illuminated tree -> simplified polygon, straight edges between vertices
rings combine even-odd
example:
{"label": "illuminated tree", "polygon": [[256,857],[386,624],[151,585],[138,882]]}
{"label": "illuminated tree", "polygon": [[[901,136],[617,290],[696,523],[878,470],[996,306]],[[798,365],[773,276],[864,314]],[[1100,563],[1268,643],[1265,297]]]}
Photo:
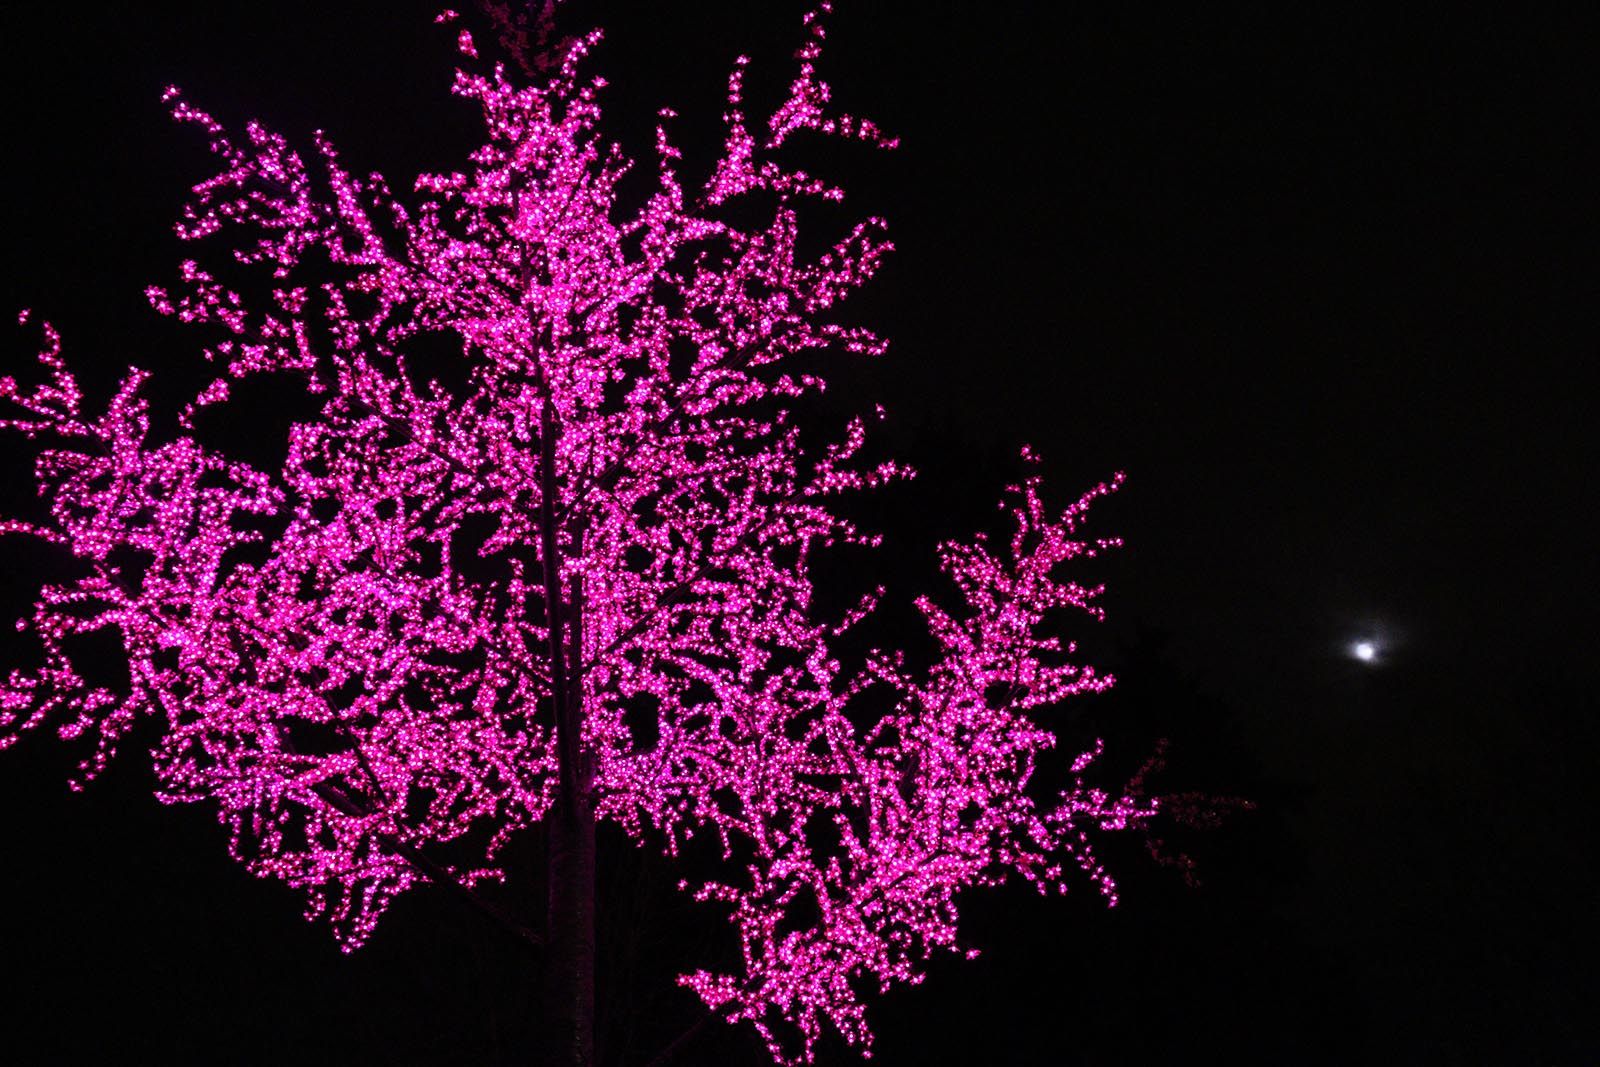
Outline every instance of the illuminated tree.
{"label": "illuminated tree", "polygon": [[[920,979],[930,953],[959,950],[957,894],[1015,876],[1060,891],[1074,866],[1114,904],[1115,886],[1090,849],[1090,832],[1144,826],[1158,808],[1137,786],[1107,793],[1082,779],[1098,743],[1050,790],[1033,783],[1037,756],[1056,745],[1050,709],[1068,696],[1109,686],[1046,623],[1062,607],[1098,616],[1097,591],[1061,575],[1063,566],[1113,545],[1076,532],[1102,484],[1061,510],[1047,507],[1037,474],[1008,490],[1009,538],[944,544],[939,561],[958,592],[952,605],[921,597],[932,655],[842,652],[883,591],[836,618],[817,608],[811,563],[832,545],[877,543],[835,501],[912,474],[895,460],[870,460],[865,417],[819,444],[803,413],[830,350],[878,357],[885,342],[837,313],[891,249],[881,219],[863,219],[818,256],[801,254],[802,206],[843,191],[779,158],[805,133],[893,145],[870,121],[833,112],[818,71],[826,6],[812,14],[788,95],[760,129],[744,113],[742,58],[729,79],[725,145],[704,186],[686,190],[663,110],[653,191],[639,198],[618,191],[631,164],[600,132],[599,80],[578,73],[596,35],[559,45],[557,62],[484,67],[466,29],[453,91],[480,106],[487,136],[461,172],[420,176],[403,199],[378,175],[356,176],[321,135],[308,154],[254,122],[237,135],[169,89],[173,116],[204,129],[221,169],[194,187],[178,233],[230,251],[208,266],[186,260],[174,285],[147,290],[154,309],[209,332],[204,355],[221,370],[184,408],[173,436],[152,435],[144,371],[131,369],[103,411],[91,412],[47,325],[38,385],[0,377],[7,426],[43,443],[35,469],[48,518],[0,521],[0,533],[34,536],[69,549],[82,574],[42,588],[25,628],[39,640],[43,658],[0,683],[0,748],[42,724],[89,746],[76,786],[98,774],[139,720],[162,725],[154,760],[161,801],[215,803],[236,859],[303,891],[347,951],[360,946],[395,896],[422,882],[449,887],[542,948],[555,1061],[592,1062],[595,824],[604,819],[671,857],[694,835],[714,835],[727,862],[712,878],[686,867],[682,890],[727,914],[743,957],[737,971],[688,970],[679,980],[722,1019],[753,1024],[778,1062],[809,1061],[825,1023],[863,1050],[871,1046],[862,993]],[[296,376],[321,407],[317,418],[289,425],[282,469],[259,470],[199,443],[193,420],[253,375]],[[538,823],[546,829],[549,892],[542,935],[481,893],[507,843]],[[116,633],[126,654],[126,688],[91,684],[67,639],[98,630]],[[501,10],[497,25],[512,48],[528,34]],[[458,376],[434,365],[442,338]]]}

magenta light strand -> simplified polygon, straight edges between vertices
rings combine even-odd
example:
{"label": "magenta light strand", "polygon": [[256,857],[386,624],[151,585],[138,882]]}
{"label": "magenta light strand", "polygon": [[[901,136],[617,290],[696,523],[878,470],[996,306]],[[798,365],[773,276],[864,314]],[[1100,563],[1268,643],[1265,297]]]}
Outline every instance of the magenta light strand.
{"label": "magenta light strand", "polygon": [[[746,116],[743,57],[729,78],[724,146],[703,188],[685,188],[666,110],[656,133],[654,191],[630,208],[618,192],[631,163],[601,132],[601,79],[579,74],[598,34],[572,41],[550,76],[525,84],[485,61],[464,29],[453,91],[480,109],[485,139],[457,171],[419,176],[405,195],[349,169],[325,135],[300,148],[253,121],[236,132],[169,89],[171,115],[208,137],[217,172],[194,186],[176,230],[227,271],[185,260],[171,283],[147,290],[153,308],[201,330],[215,374],[184,409],[174,436],[152,439],[143,371],[131,368],[105,407],[90,409],[47,324],[36,385],[0,377],[6,427],[38,443],[37,484],[49,518],[0,521],[0,530],[69,549],[82,576],[43,586],[23,629],[38,639],[40,662],[0,683],[0,748],[45,725],[88,748],[75,787],[97,775],[140,719],[161,724],[152,754],[162,802],[213,804],[239,862],[302,891],[347,951],[362,945],[396,896],[430,877],[409,855],[451,843],[477,855],[447,870],[465,886],[502,878],[497,853],[552,807],[558,771],[539,542],[541,411],[553,413],[561,590],[582,578],[581,753],[592,763],[594,812],[668,855],[706,834],[728,862],[715,880],[682,882],[683,891],[725,915],[743,961],[734,971],[688,970],[678,980],[726,1019],[755,1026],[778,1063],[810,1062],[825,1027],[870,1052],[863,990],[921,981],[932,953],[977,953],[959,937],[959,894],[1019,877],[1053,893],[1082,876],[1114,905],[1117,886],[1092,849],[1093,834],[1144,825],[1157,802],[1086,782],[1096,743],[1053,788],[1033,781],[1057,703],[1110,685],[1045,620],[1057,608],[1099,618],[1099,593],[1062,573],[1117,543],[1079,534],[1086,512],[1121,476],[1059,510],[1048,506],[1035,468],[1002,502],[1012,535],[945,543],[938,555],[955,595],[917,599],[935,654],[924,670],[887,648],[846,669],[839,642],[875,610],[876,594],[840,619],[816,609],[811,560],[830,546],[878,540],[840,515],[835,499],[913,476],[900,461],[868,461],[869,417],[820,445],[796,418],[828,350],[878,357],[886,342],[839,311],[892,250],[882,218],[862,218],[818,257],[800,255],[801,205],[844,191],[779,159],[777,149],[815,134],[892,147],[870,120],[835,113],[819,71],[827,5],[809,14],[788,95],[762,124]],[[242,380],[294,375],[321,406],[318,417],[289,426],[282,469],[261,471],[200,444],[196,423],[226,410]],[[127,656],[127,689],[90,685],[72,651],[72,636],[110,630]],[[452,390],[413,366],[415,338],[450,337],[467,384]],[[463,549],[500,568],[493,579],[453,567]],[[255,298],[219,280],[244,268],[265,281]],[[764,205],[759,223],[733,221],[734,202]]]}

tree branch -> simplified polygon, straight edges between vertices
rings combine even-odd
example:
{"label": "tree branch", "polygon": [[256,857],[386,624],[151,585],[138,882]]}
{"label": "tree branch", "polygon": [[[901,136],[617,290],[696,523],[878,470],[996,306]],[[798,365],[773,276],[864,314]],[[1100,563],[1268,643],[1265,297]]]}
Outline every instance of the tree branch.
{"label": "tree branch", "polygon": [[646,1067],[664,1067],[683,1051],[705,1028],[705,1026],[719,1015],[717,1009],[707,1008],[694,1023],[647,1062]]}
{"label": "tree branch", "polygon": [[[528,948],[536,950],[543,948],[543,938],[510,912],[486,898],[444,866],[433,860],[415,846],[405,842],[394,835],[379,831],[373,835],[383,846],[402,858],[429,881],[451,891],[472,908],[512,933]],[[312,786],[316,795],[341,813],[353,817],[368,817],[372,814],[337,787],[325,782]]]}

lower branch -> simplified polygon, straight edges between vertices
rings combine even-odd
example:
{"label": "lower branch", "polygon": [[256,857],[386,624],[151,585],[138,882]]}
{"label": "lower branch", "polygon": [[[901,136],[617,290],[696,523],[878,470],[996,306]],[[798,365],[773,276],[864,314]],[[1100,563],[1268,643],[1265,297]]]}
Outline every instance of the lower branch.
{"label": "lower branch", "polygon": [[[538,950],[543,948],[543,938],[510,912],[486,898],[446,867],[431,859],[417,847],[401,840],[393,834],[379,832],[374,835],[382,845],[401,857],[429,881],[449,890],[475,910],[494,921],[519,939],[529,949]],[[354,817],[366,817],[371,814],[341,790],[327,783],[320,783],[313,788],[317,796],[344,814]]]}
{"label": "lower branch", "polygon": [[645,1067],[665,1067],[701,1034],[707,1025],[718,1016],[718,1010],[711,1008],[706,1008],[696,1022],[665,1047],[647,1063]]}

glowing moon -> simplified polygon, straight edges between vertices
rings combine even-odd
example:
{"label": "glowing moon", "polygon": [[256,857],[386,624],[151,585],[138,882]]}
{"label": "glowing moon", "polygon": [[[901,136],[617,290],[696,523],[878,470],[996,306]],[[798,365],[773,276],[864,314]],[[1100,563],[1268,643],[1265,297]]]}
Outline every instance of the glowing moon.
{"label": "glowing moon", "polygon": [[1352,646],[1351,651],[1355,658],[1368,663],[1373,662],[1377,655],[1377,649],[1374,643],[1370,641],[1359,641]]}

